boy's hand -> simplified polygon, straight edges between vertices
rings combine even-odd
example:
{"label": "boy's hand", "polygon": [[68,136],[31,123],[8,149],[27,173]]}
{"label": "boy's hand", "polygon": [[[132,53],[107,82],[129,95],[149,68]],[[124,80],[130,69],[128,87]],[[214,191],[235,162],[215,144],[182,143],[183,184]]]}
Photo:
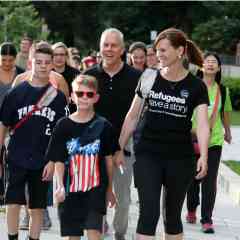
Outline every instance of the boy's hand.
{"label": "boy's hand", "polygon": [[51,181],[53,177],[54,171],[54,162],[51,162],[51,161],[47,163],[44,168],[42,175],[42,181]]}
{"label": "boy's hand", "polygon": [[53,202],[59,203],[63,202],[65,199],[66,194],[65,192],[65,188],[63,186],[59,186],[56,191],[55,190],[54,197],[55,201]]}
{"label": "boy's hand", "polygon": [[107,192],[107,206],[111,208],[116,204],[116,198],[112,190],[113,189],[108,189]]}

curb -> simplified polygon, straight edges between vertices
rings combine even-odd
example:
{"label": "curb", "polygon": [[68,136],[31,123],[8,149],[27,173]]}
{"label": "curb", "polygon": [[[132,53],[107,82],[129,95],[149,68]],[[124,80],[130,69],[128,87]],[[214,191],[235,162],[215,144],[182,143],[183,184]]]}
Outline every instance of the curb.
{"label": "curb", "polygon": [[223,163],[221,161],[219,169],[219,175],[218,179],[219,183],[223,190],[233,201],[236,205],[240,206],[240,176],[238,175],[234,172],[227,166]]}

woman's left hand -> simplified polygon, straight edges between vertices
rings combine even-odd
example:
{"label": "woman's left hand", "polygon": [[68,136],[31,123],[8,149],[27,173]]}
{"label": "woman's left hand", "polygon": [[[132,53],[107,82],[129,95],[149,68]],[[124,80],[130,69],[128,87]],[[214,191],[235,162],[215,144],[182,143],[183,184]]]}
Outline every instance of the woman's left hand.
{"label": "woman's left hand", "polygon": [[232,139],[231,132],[229,131],[225,131],[224,138],[225,141],[229,144],[231,144]]}
{"label": "woman's left hand", "polygon": [[200,156],[197,162],[197,175],[195,177],[196,179],[200,179],[206,176],[207,174],[208,166],[207,162],[207,158],[205,157]]}

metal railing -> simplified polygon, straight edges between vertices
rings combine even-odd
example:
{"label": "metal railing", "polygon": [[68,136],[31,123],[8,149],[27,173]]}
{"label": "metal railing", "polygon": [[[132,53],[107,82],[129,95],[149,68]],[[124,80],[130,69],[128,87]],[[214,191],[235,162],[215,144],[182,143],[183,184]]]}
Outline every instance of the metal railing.
{"label": "metal railing", "polygon": [[233,55],[219,54],[219,56],[221,60],[222,64],[229,65],[233,65],[240,66],[240,56]]}

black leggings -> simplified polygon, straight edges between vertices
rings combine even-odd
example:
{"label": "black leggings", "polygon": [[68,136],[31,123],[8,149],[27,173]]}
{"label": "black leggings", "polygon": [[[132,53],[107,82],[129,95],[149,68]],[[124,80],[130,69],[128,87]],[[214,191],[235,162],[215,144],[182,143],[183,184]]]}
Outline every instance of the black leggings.
{"label": "black leggings", "polygon": [[164,188],[164,200],[165,204],[163,213],[165,232],[169,234],[177,234],[182,233],[183,230],[181,218],[181,213],[184,200],[188,187],[195,173],[196,167],[196,161],[190,157],[183,159],[176,159],[162,158],[159,154],[141,153],[136,153],[135,174],[140,207],[139,205],[139,216],[137,228],[137,233],[151,236],[155,235],[156,229],[160,214],[160,198],[162,185]]}
{"label": "black leggings", "polygon": [[200,182],[201,184],[201,197],[202,195],[201,204],[201,223],[212,223],[212,213],[214,208],[217,190],[217,178],[220,160],[221,156],[222,148],[221,146],[213,146],[208,149],[208,171],[207,176],[202,179],[202,181],[194,180],[190,186],[190,187],[187,194],[187,205],[188,211],[195,211],[200,202],[199,196],[200,188]]}

